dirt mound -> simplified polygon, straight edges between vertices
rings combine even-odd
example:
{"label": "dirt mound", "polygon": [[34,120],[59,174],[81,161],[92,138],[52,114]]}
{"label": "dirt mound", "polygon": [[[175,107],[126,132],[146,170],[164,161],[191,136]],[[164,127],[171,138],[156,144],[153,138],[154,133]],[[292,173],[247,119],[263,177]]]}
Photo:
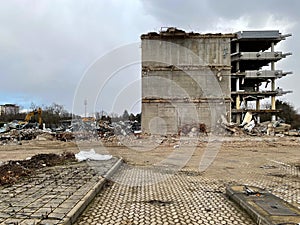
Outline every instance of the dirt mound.
{"label": "dirt mound", "polygon": [[75,161],[75,157],[74,153],[66,152],[61,155],[53,154],[54,153],[48,154],[39,154],[34,156],[30,159],[26,160],[10,161],[7,164],[0,166],[0,186],[5,185],[10,185],[16,183],[20,178],[28,176],[34,173],[36,169],[39,169],[48,166],[48,167],[52,166],[61,165],[70,162]]}

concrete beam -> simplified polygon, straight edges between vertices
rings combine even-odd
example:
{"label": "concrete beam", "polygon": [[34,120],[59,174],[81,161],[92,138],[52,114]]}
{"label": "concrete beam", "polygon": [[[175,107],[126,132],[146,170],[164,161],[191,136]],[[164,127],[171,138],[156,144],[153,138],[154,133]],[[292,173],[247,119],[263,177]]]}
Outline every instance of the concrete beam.
{"label": "concrete beam", "polygon": [[238,53],[235,53],[231,54],[231,59],[234,63],[234,61],[251,60],[255,60],[270,61],[277,61],[285,57],[292,54],[290,53],[285,53],[285,54],[281,52],[242,52]]}
{"label": "concrete beam", "polygon": [[282,77],[288,74],[289,73],[285,73],[281,70],[273,70],[275,71],[269,70],[255,70],[253,71],[245,71],[245,78],[266,78],[268,79],[273,78],[277,79]]}

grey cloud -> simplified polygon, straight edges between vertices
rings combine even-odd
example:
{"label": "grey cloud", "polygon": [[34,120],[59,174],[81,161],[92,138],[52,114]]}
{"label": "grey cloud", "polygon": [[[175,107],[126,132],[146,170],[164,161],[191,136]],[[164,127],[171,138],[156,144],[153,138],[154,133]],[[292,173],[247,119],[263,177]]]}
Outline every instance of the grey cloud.
{"label": "grey cloud", "polygon": [[[29,1],[23,4],[18,1],[9,1],[0,3],[0,32],[1,38],[0,45],[1,91],[6,93],[6,95],[15,96],[15,89],[24,93],[24,102],[29,101],[39,101],[46,104],[48,103],[43,101],[55,101],[64,103],[71,109],[74,92],[83,73],[94,60],[117,46],[127,41],[131,41],[132,37],[126,34],[126,30],[130,30],[131,24],[122,24],[124,20],[130,22],[135,20],[128,9],[125,3],[118,3],[90,0],[92,1],[45,1],[41,2],[33,1]],[[139,35],[135,35],[134,40],[138,40]]]}
{"label": "grey cloud", "polygon": [[[297,98],[300,94],[297,90],[297,85],[300,81],[297,75],[297,59],[299,55],[300,48],[297,40],[300,33],[298,12],[300,1],[259,0],[249,1],[230,0],[226,1],[208,0],[202,1],[184,0],[158,0],[108,1],[88,0],[84,1],[76,0],[51,0],[39,1],[29,0],[25,2],[11,0],[9,1],[0,1],[0,71],[1,81],[0,85],[1,101],[16,101],[24,103],[34,101],[43,104],[48,104],[55,102],[65,105],[71,111],[74,93],[85,71],[96,59],[125,44],[138,42],[141,34],[151,31],[157,31],[163,26],[174,26],[191,31],[201,32],[214,31],[225,32],[229,30],[236,31],[235,21],[241,20],[245,22],[245,29],[264,28],[271,15],[278,23],[294,25],[287,27],[283,25],[277,29],[293,33],[293,37],[288,39],[282,46],[284,50],[293,51],[294,55],[285,59],[281,66],[286,70],[293,70],[295,74],[279,83],[285,88],[294,90],[294,94],[287,98],[300,108],[300,102]],[[134,75],[129,76],[127,71],[120,75],[120,83],[111,84],[111,91],[107,90],[106,96],[114,95],[121,84],[125,86],[137,78],[141,71],[136,71]],[[103,82],[100,74],[97,82]],[[137,89],[135,99],[140,94]]]}
{"label": "grey cloud", "polygon": [[[292,51],[294,56],[290,56],[278,63],[278,69],[282,69],[285,71],[293,71],[294,74],[277,81],[277,84],[285,89],[294,91],[294,93],[285,96],[284,99],[291,102],[296,108],[300,108],[300,99],[299,101],[300,91],[297,86],[300,82],[298,63],[297,63],[300,53],[300,45],[297,40],[300,35],[300,24],[299,26],[300,16],[299,12],[300,6],[300,1],[294,0],[281,1],[279,0],[255,0],[251,1],[229,0],[225,1],[209,0],[194,1],[194,0],[179,1],[165,0],[167,1],[154,0],[152,1],[142,0],[145,11],[155,18],[163,25],[170,25],[187,30],[191,30],[202,33],[209,32],[233,32],[241,30],[268,29],[274,29],[279,30],[283,33],[291,33],[294,35],[275,47],[278,51]],[[239,21],[244,23],[238,25]]]}

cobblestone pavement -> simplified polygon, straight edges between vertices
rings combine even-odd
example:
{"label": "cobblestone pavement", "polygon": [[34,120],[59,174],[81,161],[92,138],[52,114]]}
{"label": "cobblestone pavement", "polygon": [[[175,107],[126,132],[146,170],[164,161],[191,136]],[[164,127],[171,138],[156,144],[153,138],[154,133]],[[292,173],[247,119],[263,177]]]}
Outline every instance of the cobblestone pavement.
{"label": "cobblestone pavement", "polygon": [[112,158],[111,160],[94,162],[93,164],[89,163],[78,163],[65,166],[50,167],[37,171],[37,173],[29,178],[17,184],[7,187],[0,187],[0,224],[46,224],[44,225],[60,224],[64,220],[66,216],[74,207],[99,180],[105,178],[101,178],[116,162],[118,158]]}
{"label": "cobblestone pavement", "polygon": [[[289,203],[300,209],[300,167],[292,164],[272,159],[264,159],[259,163],[255,163],[255,157],[252,163],[249,159],[249,161],[232,161],[232,167],[226,167],[223,171],[218,174],[219,181],[226,183],[234,182],[238,184],[241,184],[259,187],[268,191]],[[210,172],[213,170],[216,170],[216,168],[210,169],[210,168],[206,171],[205,176],[209,179],[213,179],[216,175]],[[215,163],[217,164],[221,164],[221,160]],[[220,178],[222,174],[223,174],[223,178]],[[221,170],[218,166],[217,168]]]}
{"label": "cobblestone pavement", "polygon": [[[198,172],[192,169],[180,171],[173,175],[173,171],[169,171],[165,169],[152,169],[124,166],[121,171],[113,177],[114,181],[109,188],[105,190],[96,197],[93,204],[85,212],[78,221],[76,225],[91,224],[128,224],[231,224],[254,224],[249,217],[242,212],[232,203],[225,196],[225,185],[232,183],[245,184],[260,187],[269,191],[295,206],[300,208],[300,198],[299,167],[272,160],[266,160],[264,164],[256,168],[249,168],[247,174],[229,174],[222,179],[217,179]],[[237,167],[246,166],[243,164],[237,164]]]}
{"label": "cobblestone pavement", "polygon": [[[117,182],[112,182],[110,187],[102,191],[95,199],[93,203],[83,214],[75,225],[92,224],[99,224],[103,225],[107,224],[125,224],[166,224],[240,224],[238,225],[254,224],[251,219],[237,208],[234,204],[227,200],[225,194],[225,188],[223,184],[215,180],[206,178],[200,173],[196,171],[188,170],[179,171],[174,175],[163,169],[132,168],[125,165],[112,179]],[[161,182],[155,182],[161,178],[165,180]]]}
{"label": "cobblestone pavement", "polygon": [[271,160],[267,160],[265,164],[257,168],[249,168],[247,174],[235,174],[233,180],[241,184],[245,184],[254,186],[259,187],[268,191],[289,203],[300,209],[300,184],[299,180],[300,176],[300,168],[293,165],[290,165],[279,161]]}

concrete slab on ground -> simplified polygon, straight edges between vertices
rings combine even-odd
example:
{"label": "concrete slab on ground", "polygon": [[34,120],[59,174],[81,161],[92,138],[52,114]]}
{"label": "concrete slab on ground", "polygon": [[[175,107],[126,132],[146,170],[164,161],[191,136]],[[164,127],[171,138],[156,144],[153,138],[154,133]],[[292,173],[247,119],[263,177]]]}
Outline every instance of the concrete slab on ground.
{"label": "concrete slab on ground", "polygon": [[281,199],[266,191],[260,188],[256,187],[241,185],[235,185],[233,186],[228,186],[226,189],[226,193],[230,199],[231,199],[236,203],[250,215],[257,224],[264,225],[290,224],[300,224],[300,210],[292,205],[289,204]]}

